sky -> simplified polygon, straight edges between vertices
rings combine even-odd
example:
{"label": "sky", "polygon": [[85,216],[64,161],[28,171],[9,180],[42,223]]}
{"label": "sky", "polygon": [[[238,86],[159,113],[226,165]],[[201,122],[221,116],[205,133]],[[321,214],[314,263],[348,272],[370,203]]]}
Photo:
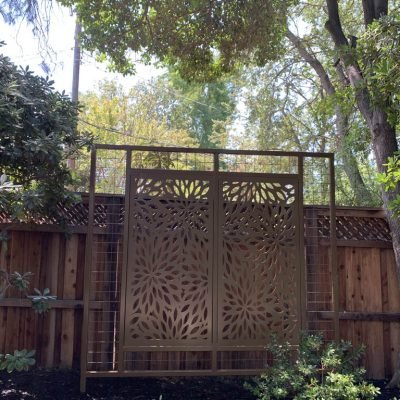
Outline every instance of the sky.
{"label": "sky", "polygon": [[[25,67],[29,65],[30,69],[42,76],[50,76],[54,81],[55,88],[59,91],[64,90],[67,94],[71,94],[75,19],[69,9],[61,7],[55,4],[50,26],[49,39],[49,45],[52,50],[51,54],[46,54],[39,42],[34,36],[31,28],[24,22],[19,22],[15,25],[10,26],[1,21],[0,26],[0,38],[7,43],[0,51],[9,57],[16,64]],[[124,77],[120,74],[109,72],[105,63],[98,63],[90,53],[83,53],[81,63],[79,89],[82,93],[96,88],[98,82],[104,79],[116,80],[125,87],[130,87],[139,81],[143,82],[162,73],[163,69],[137,64],[137,75],[129,77]],[[41,66],[43,60],[50,69],[47,73]]]}

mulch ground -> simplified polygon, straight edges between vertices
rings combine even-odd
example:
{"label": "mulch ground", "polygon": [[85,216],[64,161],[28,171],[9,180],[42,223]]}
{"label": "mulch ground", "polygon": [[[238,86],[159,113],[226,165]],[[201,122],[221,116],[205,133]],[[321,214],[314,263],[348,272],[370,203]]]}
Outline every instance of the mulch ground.
{"label": "mulch ground", "polygon": [[[164,378],[160,379],[150,378],[116,378],[106,379],[100,378],[88,379],[87,394],[79,394],[79,372],[70,370],[33,370],[33,371],[9,374],[0,372],[0,399],[9,400],[161,400],[256,400],[243,386],[244,380],[239,378],[210,377],[198,378]],[[382,389],[382,394],[379,399],[391,400],[396,397],[400,400],[400,391]],[[385,382],[378,382],[379,386],[383,387]]]}

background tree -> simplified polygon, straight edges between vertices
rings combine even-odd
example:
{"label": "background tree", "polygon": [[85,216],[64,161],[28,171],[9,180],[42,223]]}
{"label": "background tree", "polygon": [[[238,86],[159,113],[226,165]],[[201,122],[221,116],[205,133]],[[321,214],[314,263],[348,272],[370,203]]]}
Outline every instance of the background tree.
{"label": "background tree", "polygon": [[288,44],[287,54],[278,61],[268,63],[265,67],[246,68],[243,75],[242,84],[243,100],[248,111],[246,130],[254,135],[256,140],[254,147],[262,149],[274,149],[300,151],[336,152],[336,195],[337,204],[371,206],[380,204],[377,185],[374,179],[375,172],[371,164],[369,139],[366,127],[360,115],[354,107],[346,109],[346,117],[341,124],[335,123],[337,118],[343,115],[337,110],[338,94],[333,91],[330,95],[326,93],[314,71],[298,53],[296,49]]}
{"label": "background tree", "polygon": [[78,132],[77,127],[78,109],[65,94],[57,92],[52,87],[53,82],[33,74],[28,68],[20,69],[11,62],[9,58],[0,55],[0,166],[1,170],[0,197],[0,209],[16,219],[29,219],[39,215],[60,219],[57,206],[58,202],[69,203],[75,199],[66,187],[72,183],[72,177],[65,164],[65,160],[70,156],[77,154],[79,150],[90,143],[90,138]]}
{"label": "background tree", "polygon": [[188,82],[182,79],[178,71],[172,69],[159,80],[162,86],[162,90],[168,98],[168,101],[171,106],[166,108],[166,116],[172,126],[180,127],[187,130],[198,143],[200,147],[206,148],[223,147],[227,147],[228,137],[227,130],[234,121],[235,117],[237,94],[238,89],[235,83],[235,79],[229,76],[222,79],[218,79],[211,82]]}

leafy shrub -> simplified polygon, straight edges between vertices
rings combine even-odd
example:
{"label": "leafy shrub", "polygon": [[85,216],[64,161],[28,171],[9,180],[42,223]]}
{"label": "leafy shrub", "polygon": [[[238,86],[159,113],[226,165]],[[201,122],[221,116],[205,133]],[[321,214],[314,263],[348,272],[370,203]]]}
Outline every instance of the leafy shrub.
{"label": "leafy shrub", "polygon": [[353,349],[351,343],[343,341],[339,343],[329,343],[325,344],[321,335],[302,335],[297,353],[289,343],[280,344],[274,336],[267,348],[271,355],[273,360],[272,364],[261,377],[255,379],[252,384],[247,384],[248,389],[260,400],[272,400],[285,399],[304,400],[308,399],[341,400],[374,399],[380,390],[363,379],[365,372],[358,364],[364,348]]}
{"label": "leafy shrub", "polygon": [[36,288],[34,289],[35,295],[27,296],[27,297],[31,299],[32,303],[32,307],[34,311],[40,314],[47,312],[50,308],[50,304],[51,300],[56,300],[56,296],[54,296],[50,295],[50,291],[47,287],[42,292]]}
{"label": "leafy shrub", "polygon": [[13,354],[0,354],[0,370],[6,370],[10,373],[14,371],[14,370],[19,371],[27,370],[36,363],[34,358],[35,350],[29,350],[31,351],[25,349],[21,350],[15,350]]}
{"label": "leafy shrub", "polygon": [[[77,156],[81,150],[90,146],[92,137],[87,133],[78,131],[77,127],[79,111],[79,105],[75,103],[64,93],[60,93],[55,90],[52,81],[34,74],[28,67],[20,68],[7,57],[0,53],[0,210],[13,220],[34,221],[39,217],[48,217],[55,221],[64,222],[59,210],[59,204],[71,205],[77,201],[76,196],[66,188],[74,182],[73,177],[66,164],[68,158]],[[4,43],[0,41],[0,48]]]}

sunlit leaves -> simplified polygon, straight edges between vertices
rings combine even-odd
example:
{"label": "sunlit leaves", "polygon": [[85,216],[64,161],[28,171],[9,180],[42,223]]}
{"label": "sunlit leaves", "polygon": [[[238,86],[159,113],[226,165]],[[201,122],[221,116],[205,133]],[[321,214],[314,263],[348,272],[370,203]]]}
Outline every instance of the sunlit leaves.
{"label": "sunlit leaves", "polygon": [[232,70],[238,59],[264,64],[266,60],[276,57],[280,52],[287,10],[292,1],[265,0],[229,1],[217,1],[199,0],[195,1],[175,0],[160,1],[156,0],[115,1],[62,0],[63,4],[75,7],[84,28],[82,36],[83,46],[90,50],[107,55],[117,69],[124,73],[133,72],[132,53],[141,53],[146,61],[154,56],[160,60],[177,65],[184,76],[190,79],[208,80],[225,72]]}

